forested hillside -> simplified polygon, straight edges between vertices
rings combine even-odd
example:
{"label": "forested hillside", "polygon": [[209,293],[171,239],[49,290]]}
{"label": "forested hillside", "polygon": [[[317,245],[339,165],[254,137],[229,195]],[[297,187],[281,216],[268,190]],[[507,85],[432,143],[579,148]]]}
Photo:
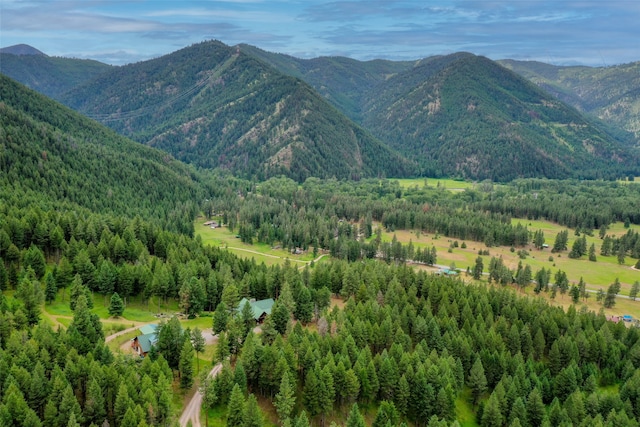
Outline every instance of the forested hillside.
{"label": "forested hillside", "polygon": [[241,45],[241,50],[269,64],[288,75],[302,79],[309,84],[319,93],[350,118],[358,123],[362,122],[362,108],[363,100],[372,89],[391,77],[414,66],[418,61],[394,61],[382,60],[360,61],[345,57],[322,57],[311,59],[302,59],[280,54],[265,51],[253,46]]}
{"label": "forested hillside", "polygon": [[485,58],[468,55],[456,55],[449,64],[429,62],[394,77],[370,97],[365,109],[364,125],[376,135],[406,155],[420,159],[425,174],[429,176],[458,176],[505,181],[520,177],[580,178],[609,178],[635,169],[638,165],[627,148],[583,118],[577,111],[562,104],[514,73]]}
{"label": "forested hillside", "polygon": [[26,207],[35,199],[42,209],[53,209],[56,203],[65,203],[70,210],[80,208],[95,212],[125,214],[133,217],[138,215],[159,220],[166,228],[187,233],[193,228],[191,221],[195,212],[195,204],[205,194],[196,173],[167,154],[138,144],[27,88],[4,76],[0,76],[0,164],[3,198],[8,204]]}
{"label": "forested hillside", "polygon": [[563,66],[557,66],[531,61],[522,61],[504,60],[499,63],[527,78],[561,100],[575,107],[579,110],[595,116],[605,122],[609,122],[634,135],[636,145],[640,136],[640,120],[638,119],[640,111],[640,62],[605,67]]}
{"label": "forested hillside", "polygon": [[72,107],[103,122],[117,131],[138,141],[168,151],[181,160],[203,167],[228,169],[243,176],[261,178],[282,173],[301,181],[310,176],[350,178],[369,176],[404,176],[415,172],[412,165],[334,109],[304,82],[284,75],[252,57],[218,42],[203,42],[160,58],[118,68],[65,95],[64,101]]}
{"label": "forested hillside", "polygon": [[0,54],[0,73],[12,78],[33,89],[55,99],[59,99],[62,94],[81,84],[90,80],[113,67],[97,61],[58,57],[50,57],[43,54],[19,54],[20,50],[2,50]]}

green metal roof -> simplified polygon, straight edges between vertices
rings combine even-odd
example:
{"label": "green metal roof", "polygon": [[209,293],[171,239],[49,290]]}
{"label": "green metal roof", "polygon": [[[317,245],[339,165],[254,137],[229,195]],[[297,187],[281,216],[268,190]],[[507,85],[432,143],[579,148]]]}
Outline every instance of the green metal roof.
{"label": "green metal roof", "polygon": [[255,320],[258,320],[263,314],[270,315],[274,302],[272,298],[251,302],[244,297],[239,303],[238,308],[238,312],[239,314],[246,303],[249,302],[252,309],[253,315]]}
{"label": "green metal roof", "polygon": [[146,353],[150,351],[152,346],[157,342],[157,337],[155,333],[151,334],[147,334],[141,335],[137,337],[140,348],[142,353]]}
{"label": "green metal roof", "polygon": [[156,330],[158,325],[156,324],[147,324],[149,325],[145,325],[139,328],[140,332],[144,335],[149,334],[155,334]]}

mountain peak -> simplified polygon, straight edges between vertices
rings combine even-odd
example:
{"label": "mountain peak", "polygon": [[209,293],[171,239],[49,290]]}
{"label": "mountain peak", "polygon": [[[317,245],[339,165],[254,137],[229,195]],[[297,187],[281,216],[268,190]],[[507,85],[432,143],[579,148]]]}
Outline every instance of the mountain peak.
{"label": "mountain peak", "polygon": [[41,51],[29,45],[25,44],[19,44],[11,46],[0,48],[0,53],[6,53],[20,56],[31,55],[35,55],[48,56]]}

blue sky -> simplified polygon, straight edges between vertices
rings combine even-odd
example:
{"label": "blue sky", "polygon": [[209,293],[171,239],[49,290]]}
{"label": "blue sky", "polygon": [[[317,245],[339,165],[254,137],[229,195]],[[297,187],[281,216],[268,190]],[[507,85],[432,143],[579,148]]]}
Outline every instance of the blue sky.
{"label": "blue sky", "polygon": [[363,60],[378,58],[401,60],[466,51],[496,59],[536,60],[561,65],[581,64],[598,66],[640,61],[640,0],[565,0],[543,1],[419,0],[402,1],[240,0],[218,1],[116,0],[0,0],[0,47],[22,43],[29,44],[50,55],[95,59],[117,65],[153,58],[203,40],[216,39],[228,45],[247,43],[269,51],[284,53],[303,58],[331,55],[341,55]]}

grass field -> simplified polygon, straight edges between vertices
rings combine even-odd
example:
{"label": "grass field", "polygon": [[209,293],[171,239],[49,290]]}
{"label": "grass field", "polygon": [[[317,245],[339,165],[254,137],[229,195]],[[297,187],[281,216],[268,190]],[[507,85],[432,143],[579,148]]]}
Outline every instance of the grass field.
{"label": "grass field", "polygon": [[469,181],[460,181],[451,179],[439,178],[412,178],[408,179],[390,179],[390,181],[397,181],[400,185],[401,188],[405,189],[415,187],[422,188],[426,186],[444,188],[451,191],[462,191],[462,190],[475,187],[476,183]]}
{"label": "grass field", "polygon": [[236,233],[233,232],[226,227],[221,227],[214,229],[203,225],[204,219],[200,218],[195,222],[195,234],[201,238],[203,243],[214,246],[226,248],[240,257],[253,259],[259,264],[263,262],[267,265],[280,264],[284,263],[287,259],[291,262],[304,266],[309,263],[314,259],[312,251],[308,251],[300,255],[296,255],[282,249],[277,248],[273,248],[266,244],[262,243],[246,244],[236,237]]}
{"label": "grass field", "polygon": [[[597,255],[597,262],[588,261],[586,255],[580,259],[569,259],[567,250],[561,253],[552,254],[550,249],[537,250],[531,245],[525,248],[530,253],[526,259],[521,260],[516,251],[512,252],[509,247],[497,247],[487,248],[482,242],[466,241],[466,249],[461,248],[462,240],[405,230],[400,230],[393,232],[383,232],[382,237],[384,241],[391,241],[394,235],[402,244],[408,244],[410,240],[416,248],[429,248],[435,245],[437,252],[437,264],[450,266],[454,263],[456,268],[463,271],[474,266],[479,250],[489,250],[490,256],[483,256],[484,271],[487,272],[491,257],[502,257],[508,267],[515,270],[520,260],[525,265],[529,264],[534,273],[542,268],[551,269],[553,275],[559,268],[567,273],[570,282],[577,283],[582,276],[587,284],[587,289],[595,291],[599,289],[605,290],[618,277],[622,284],[621,294],[628,295],[631,286],[636,280],[640,280],[640,271],[631,268],[637,261],[628,257],[624,265],[619,265],[616,256],[603,257],[599,255],[601,240],[596,236],[587,236],[587,247],[595,243]],[[556,235],[567,228],[547,221],[532,221],[515,219],[514,224],[520,222],[533,232],[539,229],[543,230],[546,243],[552,246]],[[640,300],[634,301],[618,297],[615,308],[604,310],[608,314],[616,315],[629,314],[640,319]],[[622,223],[613,224],[607,234],[621,235],[627,232]],[[598,311],[601,307],[595,300],[596,295],[592,294],[586,304],[590,310]],[[561,296],[559,293],[553,305],[570,305],[569,295]],[[576,237],[573,230],[569,230],[568,248],[570,249]],[[459,247],[448,252],[451,245],[456,239]],[[636,231],[639,226],[633,226]]]}

